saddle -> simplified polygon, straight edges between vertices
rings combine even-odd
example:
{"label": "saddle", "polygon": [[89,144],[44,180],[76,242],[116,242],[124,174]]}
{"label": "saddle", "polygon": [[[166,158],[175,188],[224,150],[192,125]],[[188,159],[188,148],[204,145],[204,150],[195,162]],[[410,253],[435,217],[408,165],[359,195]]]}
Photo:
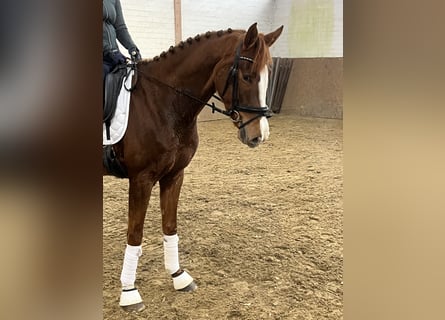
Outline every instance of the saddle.
{"label": "saddle", "polygon": [[[111,121],[116,113],[117,102],[123,83],[129,75],[131,71],[135,69],[136,65],[132,63],[128,64],[124,63],[116,66],[110,73],[106,75],[104,86],[103,115],[103,122],[105,125],[107,139],[110,139],[110,131]],[[103,165],[109,173],[117,177],[122,178],[128,177],[126,168],[120,163],[112,145],[103,145]],[[134,85],[130,88],[125,88],[129,91],[133,91]]]}
{"label": "saddle", "polygon": [[117,65],[108,75],[107,73],[104,84],[104,91],[103,114],[103,123],[105,124],[107,137],[109,140],[110,136],[110,129],[111,121],[114,116],[116,109],[118,96],[122,87],[122,84],[127,74],[127,66],[128,65],[124,64]]}

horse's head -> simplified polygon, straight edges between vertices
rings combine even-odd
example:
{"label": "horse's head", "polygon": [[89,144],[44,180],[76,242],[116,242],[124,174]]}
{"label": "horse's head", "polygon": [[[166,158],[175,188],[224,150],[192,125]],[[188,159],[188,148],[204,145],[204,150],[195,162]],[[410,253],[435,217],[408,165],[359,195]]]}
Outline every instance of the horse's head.
{"label": "horse's head", "polygon": [[218,70],[215,70],[215,86],[225,105],[225,107],[239,131],[238,136],[243,143],[253,148],[268,139],[269,135],[269,126],[267,118],[270,114],[270,110],[266,104],[266,93],[268,85],[269,68],[272,61],[270,55],[269,48],[277,39],[283,30],[283,26],[268,34],[264,35],[258,33],[256,22],[248,30],[241,39],[237,41],[235,49],[220,62]]}

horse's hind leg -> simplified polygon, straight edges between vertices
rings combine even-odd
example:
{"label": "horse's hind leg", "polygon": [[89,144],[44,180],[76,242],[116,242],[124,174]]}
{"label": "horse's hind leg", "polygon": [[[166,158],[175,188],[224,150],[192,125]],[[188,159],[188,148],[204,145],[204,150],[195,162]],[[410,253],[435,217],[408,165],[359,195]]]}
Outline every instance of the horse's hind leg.
{"label": "horse's hind leg", "polygon": [[162,228],[164,235],[164,261],[166,269],[172,277],[174,288],[180,291],[194,291],[197,287],[191,276],[185,271],[181,269],[179,264],[178,245],[179,239],[177,233],[177,209],[178,201],[183,180],[183,170],[182,170],[176,174],[165,177],[160,181],[160,191],[162,220]]}
{"label": "horse's hind leg", "polygon": [[121,276],[122,290],[119,304],[125,311],[140,311],[145,308],[140,295],[134,284],[135,283],[138,260],[142,253],[142,241],[144,220],[153,184],[141,175],[130,179],[129,196],[129,209],[128,220],[127,243]]}

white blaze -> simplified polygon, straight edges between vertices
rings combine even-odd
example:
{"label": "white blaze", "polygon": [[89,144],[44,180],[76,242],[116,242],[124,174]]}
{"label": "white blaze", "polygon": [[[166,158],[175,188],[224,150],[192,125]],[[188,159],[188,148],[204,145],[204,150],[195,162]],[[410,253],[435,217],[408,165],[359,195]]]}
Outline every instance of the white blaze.
{"label": "white blaze", "polygon": [[[259,95],[260,107],[265,107],[266,105],[266,96],[268,84],[268,69],[266,64],[260,73],[260,80],[258,84],[259,86]],[[260,121],[260,125],[261,135],[262,142],[268,139],[269,137],[269,126],[268,121],[266,117],[261,117]]]}

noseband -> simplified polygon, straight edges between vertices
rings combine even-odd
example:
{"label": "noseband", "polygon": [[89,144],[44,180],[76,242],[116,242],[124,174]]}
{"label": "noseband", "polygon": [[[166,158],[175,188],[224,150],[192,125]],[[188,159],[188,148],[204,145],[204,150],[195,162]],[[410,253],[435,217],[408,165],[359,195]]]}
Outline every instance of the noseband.
{"label": "noseband", "polygon": [[[231,109],[221,112],[222,113],[230,117],[235,123],[239,123],[238,128],[241,129],[253,121],[263,116],[268,118],[271,117],[270,108],[269,110],[268,106],[263,107],[259,107],[240,105],[239,102],[239,93],[238,72],[239,70],[238,65],[240,60],[249,61],[247,62],[254,63],[253,59],[240,55],[242,45],[242,41],[236,51],[235,58],[233,64],[230,69],[225,85],[224,89],[221,96],[224,96],[231,82],[233,87],[232,94],[232,102]],[[242,122],[240,112],[250,113],[257,114],[257,116],[251,119],[246,122]]]}

